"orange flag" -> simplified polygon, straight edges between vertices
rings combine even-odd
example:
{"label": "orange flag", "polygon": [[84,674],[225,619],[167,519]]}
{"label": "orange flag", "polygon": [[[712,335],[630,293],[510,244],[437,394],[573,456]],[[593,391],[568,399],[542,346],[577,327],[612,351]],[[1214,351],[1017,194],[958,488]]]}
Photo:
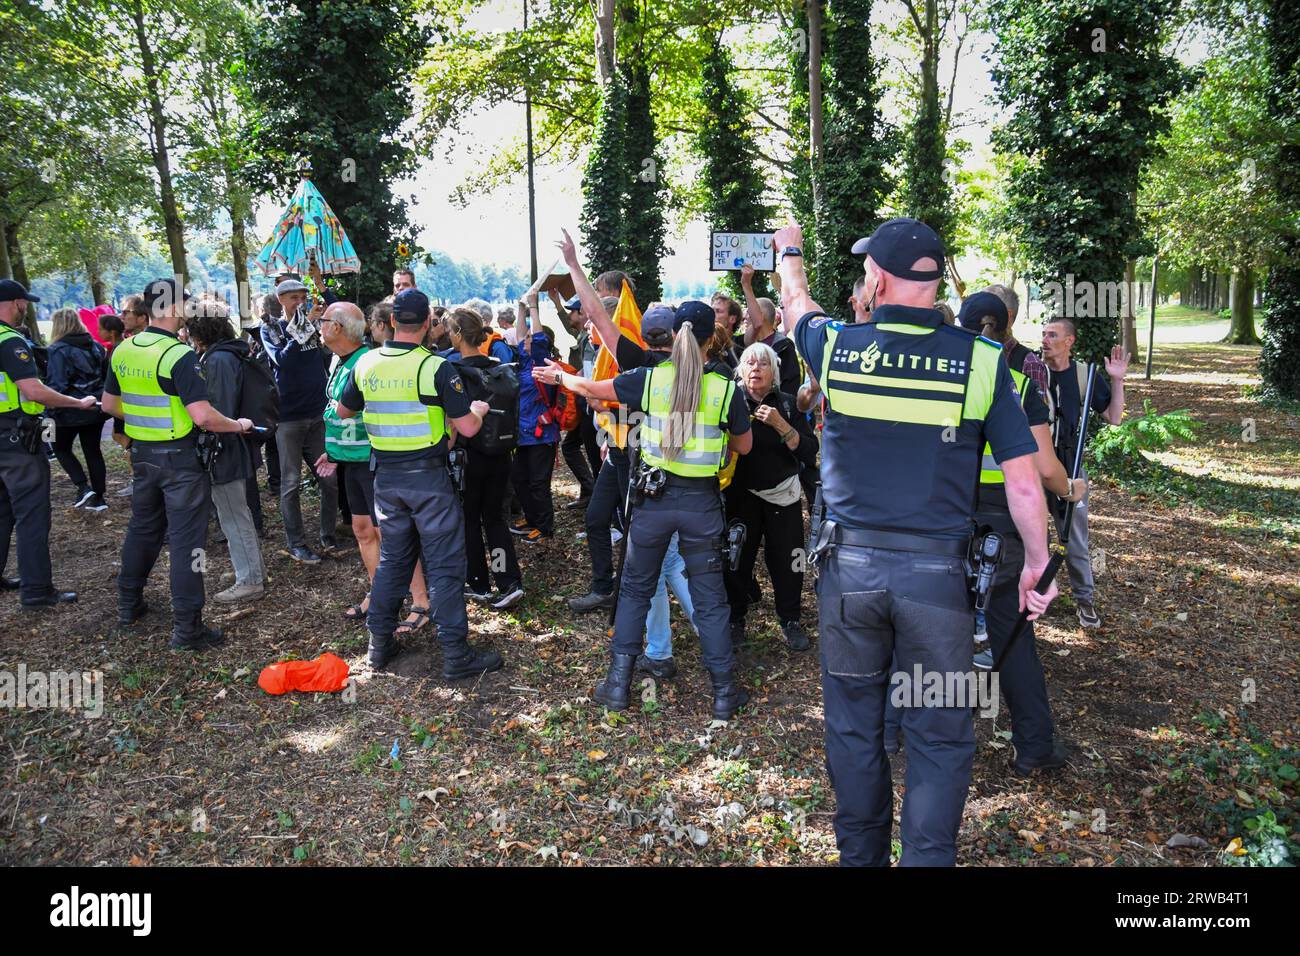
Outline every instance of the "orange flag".
{"label": "orange flag", "polygon": [[274,663],[264,668],[258,679],[258,685],[269,694],[278,695],[294,690],[308,692],[340,692],[347,684],[349,669],[348,664],[336,655],[327,652],[314,660],[297,660]]}
{"label": "orange flag", "polygon": [[[612,320],[621,333],[643,348],[645,344],[641,334],[641,314],[628,283],[624,281],[618,303]],[[620,423],[616,411],[620,407],[615,404],[600,402],[608,411],[597,411],[595,418],[597,425],[606,430],[619,448],[626,448],[628,425]],[[600,381],[612,378],[620,371],[613,350],[616,344],[602,342],[596,360],[593,373],[593,380]]]}

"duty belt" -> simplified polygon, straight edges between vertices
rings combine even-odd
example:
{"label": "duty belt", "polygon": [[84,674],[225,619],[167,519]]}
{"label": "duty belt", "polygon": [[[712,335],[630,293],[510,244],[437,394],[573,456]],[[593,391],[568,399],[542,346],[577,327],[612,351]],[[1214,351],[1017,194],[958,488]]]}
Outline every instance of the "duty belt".
{"label": "duty belt", "polygon": [[940,539],[907,533],[846,528],[829,518],[825,518],[820,523],[810,551],[810,560],[815,564],[825,552],[832,547],[842,545],[929,554],[937,554],[964,558],[968,556],[969,544],[967,540]]}

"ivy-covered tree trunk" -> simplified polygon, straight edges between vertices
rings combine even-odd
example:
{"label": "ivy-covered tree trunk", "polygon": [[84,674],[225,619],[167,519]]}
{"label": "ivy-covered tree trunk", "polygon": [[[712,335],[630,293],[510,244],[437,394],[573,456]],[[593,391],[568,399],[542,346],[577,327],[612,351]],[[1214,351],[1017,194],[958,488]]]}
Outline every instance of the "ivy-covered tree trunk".
{"label": "ivy-covered tree trunk", "polygon": [[872,232],[882,220],[880,209],[891,188],[885,164],[894,150],[894,137],[879,113],[879,65],[872,52],[870,22],[872,0],[832,0],[827,5],[824,39],[826,84],[824,92],[825,127],[822,159],[814,173],[818,183],[816,272],[813,287],[814,297],[832,311],[847,298],[855,278],[862,272],[862,259],[849,251],[855,240]]}
{"label": "ivy-covered tree trunk", "polygon": [[[1282,240],[1280,253],[1265,282],[1264,329],[1260,366],[1265,388],[1272,393],[1300,400],[1300,232],[1293,220]],[[1300,6],[1292,0],[1272,0],[1269,11],[1268,54],[1271,77],[1268,111],[1280,128],[1294,132],[1300,129]],[[1283,207],[1294,211],[1300,208],[1300,141],[1293,135],[1283,140],[1275,166],[1275,186]]]}
{"label": "ivy-covered tree trunk", "polygon": [[905,164],[903,202],[907,214],[924,222],[939,234],[949,255],[955,255],[954,240],[956,221],[951,202],[951,192],[945,176],[946,138],[938,82],[940,32],[937,0],[922,0],[919,7],[909,0],[907,5],[917,27],[921,42],[920,78],[918,111],[908,132],[908,142]]}
{"label": "ivy-covered tree trunk", "polygon": [[795,41],[790,44],[788,115],[790,173],[787,182],[787,198],[796,221],[803,227],[805,261],[811,277],[814,269],[816,252],[813,176],[813,155],[811,99],[809,87],[811,59],[814,39],[820,44],[820,29],[814,37],[808,9],[815,7],[819,18],[818,0],[795,0],[793,23]]}
{"label": "ivy-covered tree trunk", "polygon": [[1111,308],[1128,259],[1142,251],[1135,201],[1141,167],[1169,122],[1161,107],[1180,83],[1180,66],[1162,47],[1166,29],[1171,26],[1178,0],[989,0],[990,28],[995,37],[996,62],[992,73],[1002,105],[1015,110],[1006,124],[994,134],[994,143],[1002,152],[1018,157],[1012,169],[1007,218],[1026,255],[1029,278],[1045,290],[1051,310],[1072,317],[1079,329],[1079,357],[1096,362],[1113,346],[1120,331],[1119,314]]}
{"label": "ivy-covered tree trunk", "polygon": [[626,145],[634,173],[627,195],[628,203],[624,216],[627,264],[625,269],[636,283],[637,299],[642,306],[662,298],[660,264],[665,251],[666,227],[665,192],[662,177],[662,158],[659,153],[656,129],[651,109],[652,101],[650,73],[639,56],[635,63],[629,64]]}
{"label": "ivy-covered tree trunk", "polygon": [[625,208],[627,187],[634,173],[627,160],[625,143],[627,99],[626,77],[623,71],[617,71],[605,88],[594,142],[589,154],[582,182],[583,205],[580,217],[580,228],[592,275],[623,267],[623,212]]}
{"label": "ivy-covered tree trunk", "polygon": [[[764,179],[756,164],[757,149],[750,120],[750,103],[733,81],[734,65],[725,45],[713,37],[703,64],[699,97],[703,119],[695,137],[695,150],[702,161],[700,184],[706,221],[712,230],[730,232],[763,232],[768,230],[770,212],[763,200]],[[737,272],[722,273],[721,283],[734,297],[742,294]],[[754,290],[757,295],[767,295],[766,276],[755,275]]]}

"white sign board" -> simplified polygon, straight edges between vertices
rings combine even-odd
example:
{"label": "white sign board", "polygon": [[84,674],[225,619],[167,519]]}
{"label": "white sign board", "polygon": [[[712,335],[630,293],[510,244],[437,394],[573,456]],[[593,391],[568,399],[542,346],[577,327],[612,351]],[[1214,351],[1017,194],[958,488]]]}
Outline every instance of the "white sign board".
{"label": "white sign board", "polygon": [[770,272],[775,271],[775,253],[772,233],[745,233],[711,232],[711,260],[710,271],[737,271],[747,262],[757,271]]}

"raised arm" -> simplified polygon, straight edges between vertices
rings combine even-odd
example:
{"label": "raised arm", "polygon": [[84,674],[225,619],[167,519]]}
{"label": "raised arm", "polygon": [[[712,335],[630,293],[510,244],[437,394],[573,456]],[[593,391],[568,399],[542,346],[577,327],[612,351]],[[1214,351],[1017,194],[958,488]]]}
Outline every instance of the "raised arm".
{"label": "raised arm", "polygon": [[786,224],[774,234],[774,244],[778,257],[777,273],[781,280],[781,293],[783,309],[783,332],[790,337],[799,318],[810,312],[821,312],[821,308],[811,297],[803,256],[781,256],[781,251],[788,247],[803,248],[802,230],[791,216]]}
{"label": "raised arm", "polygon": [[563,239],[557,244],[561,250],[566,264],[569,268],[582,308],[583,314],[591,320],[601,342],[613,354],[616,348],[616,344],[621,333],[605,309],[600,297],[596,292],[578,261],[576,248],[567,230],[562,230]]}

